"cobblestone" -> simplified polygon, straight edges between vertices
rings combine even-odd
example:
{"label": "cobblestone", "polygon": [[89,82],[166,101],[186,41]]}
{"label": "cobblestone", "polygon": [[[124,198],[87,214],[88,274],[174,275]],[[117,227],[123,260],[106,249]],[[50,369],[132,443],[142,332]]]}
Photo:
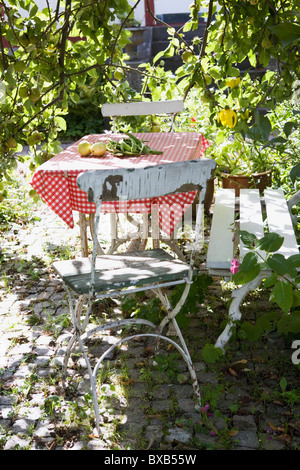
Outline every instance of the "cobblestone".
{"label": "cobblestone", "polygon": [[[207,312],[203,306],[192,333],[197,342],[192,349],[196,352],[195,367],[199,381],[201,392],[210,407],[203,413],[196,413],[192,387],[189,383],[178,383],[173,379],[152,369],[151,346],[145,341],[133,343],[130,350],[122,349],[120,353],[110,357],[106,369],[100,371],[105,383],[106,374],[112,376],[109,388],[101,392],[101,416],[104,436],[96,438],[93,428],[93,413],[91,402],[87,397],[89,387],[85,363],[79,356],[72,356],[68,368],[66,391],[62,386],[61,366],[66,345],[71,333],[71,326],[67,323],[68,309],[64,290],[51,269],[51,262],[61,247],[79,243],[78,229],[69,230],[45,205],[32,210],[40,218],[24,227],[14,227],[14,233],[8,234],[1,243],[6,257],[6,275],[0,281],[0,449],[102,450],[115,449],[194,449],[279,450],[300,449],[300,407],[280,400],[273,392],[282,377],[277,371],[267,373],[268,364],[264,363],[265,343],[249,350],[237,341],[236,346],[220,365],[210,366],[202,361],[199,354],[206,341],[208,328],[218,328],[207,323]],[[21,273],[15,269],[15,260],[22,256],[30,263],[39,260],[40,278],[32,279],[25,268]],[[220,286],[211,290],[211,301],[220,308]],[[97,342],[88,347],[97,357],[102,351],[102,342]],[[245,369],[234,369],[234,363],[241,359],[245,360]],[[112,333],[102,340],[112,345],[117,338]],[[295,371],[291,379],[295,388],[299,387],[299,377]],[[180,372],[185,373],[185,365],[179,363]],[[257,374],[263,374],[260,383],[256,383]],[[121,396],[118,390],[122,385],[125,391]],[[122,358],[125,354],[128,360],[126,367]]]}

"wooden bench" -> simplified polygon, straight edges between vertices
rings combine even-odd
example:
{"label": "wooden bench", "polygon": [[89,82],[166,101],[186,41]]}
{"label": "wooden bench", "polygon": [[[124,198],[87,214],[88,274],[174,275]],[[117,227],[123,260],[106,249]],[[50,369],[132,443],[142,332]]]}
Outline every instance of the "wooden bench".
{"label": "wooden bench", "polygon": [[[210,275],[231,277],[230,269],[232,260],[238,252],[241,261],[248,250],[239,240],[237,229],[244,230],[254,234],[259,238],[265,235],[266,230],[278,233],[285,238],[283,244],[278,252],[287,257],[300,253],[294,230],[289,207],[282,189],[273,189],[265,190],[262,197],[257,189],[241,189],[239,198],[235,196],[235,189],[220,189],[216,191],[212,223],[206,263]],[[224,350],[231,336],[231,332],[235,322],[241,319],[240,306],[246,294],[257,288],[267,272],[261,272],[254,280],[234,290],[232,294],[232,300],[229,310],[229,321],[226,327],[214,345]]]}

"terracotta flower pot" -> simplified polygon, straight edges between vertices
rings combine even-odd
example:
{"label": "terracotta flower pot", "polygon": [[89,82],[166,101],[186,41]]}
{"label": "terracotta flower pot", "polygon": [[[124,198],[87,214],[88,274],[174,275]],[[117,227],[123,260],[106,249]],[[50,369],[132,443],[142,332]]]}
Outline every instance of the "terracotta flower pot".
{"label": "terracotta flower pot", "polygon": [[261,193],[267,187],[271,185],[272,179],[272,171],[267,171],[265,172],[252,174],[251,176],[241,175],[234,175],[222,173],[222,188],[228,188],[235,189],[236,196],[239,196],[240,192],[240,189],[249,188],[254,188],[259,189]]}

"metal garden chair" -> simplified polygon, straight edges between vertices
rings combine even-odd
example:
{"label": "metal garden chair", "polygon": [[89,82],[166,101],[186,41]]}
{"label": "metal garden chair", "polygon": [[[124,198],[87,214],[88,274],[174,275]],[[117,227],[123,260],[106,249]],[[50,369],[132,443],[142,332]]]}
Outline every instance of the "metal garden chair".
{"label": "metal garden chair", "polygon": [[[200,238],[202,223],[203,205],[206,183],[215,167],[215,161],[207,159],[200,159],[135,169],[94,170],[81,173],[76,180],[79,187],[87,193],[89,201],[96,204],[95,226],[92,257],[82,258],[55,262],[53,266],[64,282],[68,293],[71,314],[74,327],[74,333],[68,345],[64,360],[64,375],[66,374],[69,357],[77,340],[87,365],[92,391],[97,430],[100,435],[100,420],[96,386],[96,376],[102,362],[113,349],[134,338],[145,336],[167,341],[177,349],[186,363],[190,373],[195,394],[200,406],[200,393],[196,375],[188,349],[176,320],[176,316],[186,300],[193,278],[195,250],[202,247]],[[102,201],[158,197],[167,194],[172,194],[191,190],[200,191],[195,230],[195,241],[191,246],[189,262],[184,262],[170,255],[161,248],[121,254],[97,255],[97,235],[100,222],[100,211]],[[96,299],[126,295],[130,293],[149,289],[155,292],[165,307],[166,315],[159,325],[144,319],[121,319],[87,329],[93,303]],[[101,356],[93,369],[83,342],[96,332],[112,329],[119,329],[129,325],[142,325],[150,328],[152,332],[138,333],[122,338]],[[178,304],[172,308],[163,288],[185,283],[185,288]],[[163,331],[170,322],[174,326],[177,336],[176,341],[164,335]],[[82,310],[85,303],[87,307],[82,321]],[[79,294],[75,302],[72,293]]]}
{"label": "metal garden chair", "polygon": [[[168,117],[169,125],[169,132],[173,132],[175,118],[177,114],[183,112],[184,108],[184,103],[182,99],[175,100],[153,101],[135,101],[129,102],[103,103],[101,110],[103,117],[110,117],[112,120],[112,131],[116,132],[116,122],[119,118],[123,122],[122,118],[132,116],[152,116],[152,120],[159,116]],[[149,218],[148,214],[143,214],[141,225],[130,214],[126,214],[126,218],[132,225],[137,227],[138,229],[126,251],[135,251],[139,249],[144,249],[145,237],[141,238],[139,232],[142,230],[145,234],[145,228],[149,223]],[[128,237],[123,238],[118,235],[119,218],[117,213],[110,213],[112,248],[106,253],[112,253],[123,243],[128,241]],[[182,256],[176,240],[174,240],[175,232],[169,237],[164,237],[157,231],[158,238],[152,236],[153,248],[159,248],[161,241],[169,245],[176,254],[180,257]],[[152,216],[152,229],[154,229],[153,219],[155,215],[153,211]]]}

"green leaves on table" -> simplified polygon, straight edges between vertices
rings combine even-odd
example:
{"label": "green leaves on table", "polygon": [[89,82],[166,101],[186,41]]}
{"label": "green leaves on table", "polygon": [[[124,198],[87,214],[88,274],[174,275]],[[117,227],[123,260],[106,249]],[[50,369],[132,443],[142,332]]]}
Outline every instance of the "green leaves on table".
{"label": "green leaves on table", "polygon": [[106,147],[108,151],[120,157],[125,156],[139,156],[143,154],[151,154],[158,155],[164,152],[152,149],[148,146],[142,141],[136,137],[129,133],[124,133],[128,136],[117,141],[109,138]]}

